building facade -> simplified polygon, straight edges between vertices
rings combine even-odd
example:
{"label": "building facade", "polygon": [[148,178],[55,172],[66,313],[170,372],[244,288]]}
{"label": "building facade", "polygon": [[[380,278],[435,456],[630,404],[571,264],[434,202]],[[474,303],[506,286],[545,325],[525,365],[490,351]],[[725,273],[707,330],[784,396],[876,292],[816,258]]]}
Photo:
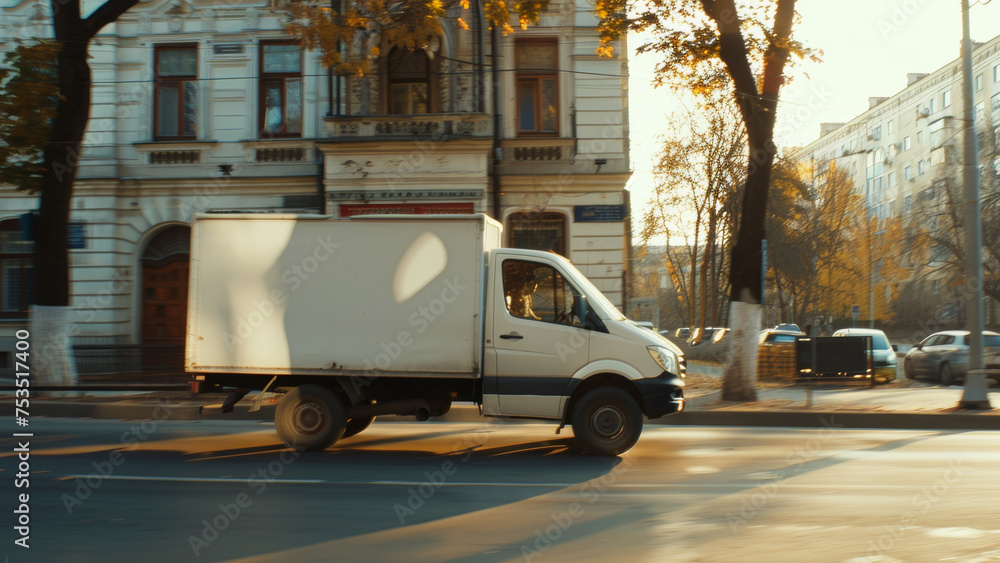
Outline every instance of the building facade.
{"label": "building facade", "polygon": [[[597,18],[585,0],[552,1],[539,25],[504,36],[488,31],[474,5],[469,30],[448,19],[442,34],[415,51],[397,48],[374,33],[361,39],[355,51],[377,46],[380,53],[364,76],[334,76],[322,66],[320,52],[304,51],[284,29],[285,14],[271,2],[247,0],[195,4],[186,0],[154,0],[139,4],[99,34],[90,47],[93,82],[91,115],[75,184],[71,226],[71,288],[76,346],[178,346],[184,337],[190,224],[197,213],[243,211],[329,214],[341,218],[374,213],[487,213],[505,224],[505,245],[549,250],[568,256],[616,305],[625,302],[624,280],[629,246],[628,208],[627,51],[618,44],[613,58],[598,58]],[[31,242],[23,236],[38,199],[8,188],[0,191],[0,236],[3,252],[1,338],[24,326],[31,297]],[[49,3],[38,0],[5,0],[0,3],[0,36],[12,39],[2,49],[13,49],[17,41],[50,36]]]}
{"label": "building facade", "polygon": [[[905,88],[891,97],[869,98],[869,110],[848,122],[821,124],[821,137],[790,155],[810,172],[813,181],[818,181],[831,167],[848,172],[857,193],[864,196],[870,213],[881,219],[900,218],[910,235],[919,229],[939,239],[955,236],[954,202],[950,194],[962,193],[962,147],[964,115],[961,59],[956,60],[929,74],[909,74]],[[980,190],[982,198],[992,197],[998,184],[997,131],[1000,126],[1000,40],[1000,35],[987,42],[975,44],[973,52],[973,99],[981,175]],[[960,303],[945,296],[951,273],[943,265],[954,257],[941,244],[917,251],[907,248],[903,264],[910,268],[911,276],[906,285],[911,289],[906,307],[921,310],[914,319],[900,319],[943,325],[956,322],[962,314]],[[987,322],[995,318],[996,302],[988,298],[985,305]]]}

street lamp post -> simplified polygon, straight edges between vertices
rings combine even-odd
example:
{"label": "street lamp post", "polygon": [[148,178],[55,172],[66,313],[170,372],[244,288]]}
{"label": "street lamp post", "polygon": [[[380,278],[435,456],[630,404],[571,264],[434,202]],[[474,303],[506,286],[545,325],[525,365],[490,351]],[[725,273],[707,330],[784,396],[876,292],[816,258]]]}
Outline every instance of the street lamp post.
{"label": "street lamp post", "polygon": [[981,240],[979,189],[978,152],[975,130],[975,110],[973,99],[972,43],[970,35],[969,0],[961,0],[963,33],[961,53],[963,76],[962,83],[964,114],[963,209],[963,217],[965,225],[965,256],[967,312],[970,341],[969,362],[964,391],[959,406],[969,408],[991,408],[985,391],[985,374],[973,372],[983,368],[982,347],[983,340]]}

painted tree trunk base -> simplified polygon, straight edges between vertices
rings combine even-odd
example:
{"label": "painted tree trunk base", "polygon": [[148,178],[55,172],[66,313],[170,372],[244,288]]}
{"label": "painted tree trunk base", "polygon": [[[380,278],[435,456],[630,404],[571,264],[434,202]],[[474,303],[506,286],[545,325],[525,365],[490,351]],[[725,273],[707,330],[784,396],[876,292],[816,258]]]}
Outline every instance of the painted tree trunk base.
{"label": "painted tree trunk base", "polygon": [[[72,324],[69,319],[72,307],[32,305],[29,328],[35,353],[32,357],[34,376],[33,385],[78,386],[78,377],[75,362],[72,352],[70,335],[72,330]],[[66,396],[78,394],[75,392],[63,391],[65,392],[48,392],[52,396]]]}
{"label": "painted tree trunk base", "polygon": [[762,319],[762,306],[758,304],[750,304],[734,300],[730,305],[730,356],[723,375],[721,400],[734,401],[757,401],[756,384],[758,342]]}

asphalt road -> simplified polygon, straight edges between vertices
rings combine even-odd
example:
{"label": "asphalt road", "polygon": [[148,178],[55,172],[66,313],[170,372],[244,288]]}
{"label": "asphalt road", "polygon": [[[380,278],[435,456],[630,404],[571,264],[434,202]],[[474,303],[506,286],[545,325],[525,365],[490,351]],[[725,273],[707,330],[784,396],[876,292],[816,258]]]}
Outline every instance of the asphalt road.
{"label": "asphalt road", "polygon": [[[991,432],[856,430],[838,429],[835,417],[826,429],[649,426],[634,449],[617,459],[583,456],[566,451],[567,436],[554,436],[554,426],[537,424],[381,423],[325,452],[297,454],[282,447],[269,423],[209,421],[158,422],[32,418],[28,486],[17,488],[18,440],[4,437],[0,465],[1,510],[12,520],[27,505],[30,550],[15,545],[17,523],[2,526],[3,553],[9,561],[447,561],[451,562],[562,561],[787,561],[792,562],[999,561],[1000,434]],[[3,427],[18,431],[11,418],[2,418]],[[15,497],[29,492],[26,504]]]}

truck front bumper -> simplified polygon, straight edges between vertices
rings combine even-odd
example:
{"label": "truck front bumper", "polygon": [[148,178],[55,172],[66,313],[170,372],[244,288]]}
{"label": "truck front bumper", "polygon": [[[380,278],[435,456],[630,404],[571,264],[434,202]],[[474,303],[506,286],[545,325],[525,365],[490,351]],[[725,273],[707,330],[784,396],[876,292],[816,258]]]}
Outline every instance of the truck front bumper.
{"label": "truck front bumper", "polygon": [[670,414],[682,411],[685,405],[683,394],[683,381],[675,375],[664,371],[659,377],[634,381],[642,398],[642,411],[648,419],[655,419]]}

